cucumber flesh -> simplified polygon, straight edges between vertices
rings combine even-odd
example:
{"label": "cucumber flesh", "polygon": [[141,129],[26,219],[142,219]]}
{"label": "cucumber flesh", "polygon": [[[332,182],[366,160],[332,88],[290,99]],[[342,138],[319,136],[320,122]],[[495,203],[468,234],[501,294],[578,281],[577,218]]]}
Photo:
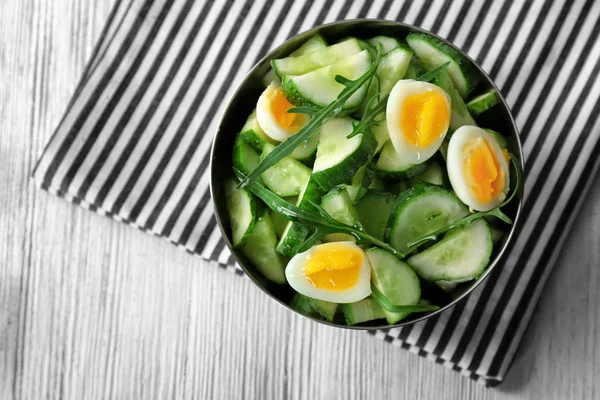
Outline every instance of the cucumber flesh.
{"label": "cucumber flesh", "polygon": [[491,226],[490,224],[490,228],[492,240],[493,244],[495,245],[504,237],[504,233],[506,233],[501,229],[495,226]]}
{"label": "cucumber flesh", "polygon": [[285,266],[279,254],[274,250],[277,243],[277,238],[268,212],[265,208],[257,219],[253,230],[247,239],[246,244],[241,247],[242,252],[250,261],[261,274],[271,281],[277,284],[282,284],[286,283],[285,270]]}
{"label": "cucumber flesh", "polygon": [[363,165],[370,161],[373,156],[377,143],[371,132],[367,131],[349,139],[345,137],[353,131],[353,120],[349,118],[335,118],[328,121],[321,130],[315,163],[313,169],[313,178],[325,191],[342,184],[350,185],[354,176]]}
{"label": "cucumber flesh", "polygon": [[272,210],[269,211],[269,212],[273,227],[277,237],[280,239],[289,221],[276,212]]}
{"label": "cucumber flesh", "polygon": [[243,245],[247,242],[255,227],[256,223],[256,204],[252,195],[249,191],[237,187],[237,182],[232,178],[226,180],[225,185],[225,190],[227,207],[229,214],[232,232],[232,243],[235,248]]}
{"label": "cucumber flesh", "polygon": [[378,176],[385,180],[392,181],[407,180],[424,172],[427,168],[429,162],[424,162],[420,164],[411,164],[404,161],[397,153],[393,146],[392,142],[388,141],[383,147],[380,155],[375,167]]}
{"label": "cucumber flesh", "polygon": [[[310,178],[311,174],[311,170],[300,162],[288,156],[284,158],[272,167],[265,171],[261,176],[266,186],[277,195],[281,197],[294,196],[299,194],[306,185]],[[276,147],[270,144],[266,144],[263,148],[262,159]]]}
{"label": "cucumber flesh", "polygon": [[498,143],[501,149],[506,149],[508,145],[507,139],[501,134],[500,133],[490,129],[483,129],[492,136]]}
{"label": "cucumber flesh", "polygon": [[[367,256],[371,265],[372,273],[372,282],[393,305],[412,305],[420,303],[421,289],[419,278],[413,269],[406,263],[400,260],[392,254],[379,248],[373,248],[366,251]],[[411,313],[393,313],[383,310],[389,324],[395,324]]]}
{"label": "cucumber flesh", "polygon": [[354,205],[358,202],[367,194],[369,187],[375,176],[375,170],[373,164],[369,163],[359,169],[355,175],[352,180],[352,185],[346,187],[346,191],[347,190]]}
{"label": "cucumber flesh", "polygon": [[377,36],[367,40],[367,43],[371,46],[376,49],[379,43],[382,45],[382,54],[386,54],[395,49],[400,47],[400,44],[398,40],[394,38],[385,36]]}
{"label": "cucumber flesh", "polygon": [[479,81],[479,76],[476,70],[471,64],[469,60],[458,51],[441,41],[428,34],[417,33],[413,33],[408,35],[406,39],[409,45],[416,53],[426,69],[432,70],[450,61],[450,64],[446,70],[460,95],[463,99],[473,90]]}
{"label": "cucumber flesh", "polygon": [[295,76],[302,75],[315,70],[335,63],[348,58],[362,51],[362,48],[357,39],[350,38],[337,44],[318,49],[300,56],[277,59],[271,61],[272,68],[279,77],[287,75]]}
{"label": "cucumber flesh", "polygon": [[410,64],[404,77],[404,79],[416,79],[420,76],[427,72],[427,71],[423,66],[421,62],[416,55],[413,55]]}
{"label": "cucumber flesh", "polygon": [[424,182],[440,186],[444,184],[444,173],[442,168],[437,162],[432,162],[429,166],[426,171],[419,175],[411,179],[410,184],[411,186],[416,184],[420,182]]}
{"label": "cucumber flesh", "polygon": [[440,229],[450,223],[458,220],[468,215],[468,208],[453,193],[440,187],[421,183],[403,192],[399,196],[389,220],[386,232],[387,241],[394,248],[405,253],[411,252],[415,249],[408,246],[407,243]]}
{"label": "cucumber flesh", "polygon": [[499,101],[499,96],[495,89],[489,91],[478,96],[474,98],[466,104],[467,108],[472,116],[477,116],[495,106]]}
{"label": "cucumber flesh", "polygon": [[260,153],[262,150],[265,143],[276,144],[276,142],[267,135],[258,123],[256,115],[256,109],[250,115],[241,130],[239,136],[243,138],[254,150]]}
{"label": "cucumber flesh", "polygon": [[477,278],[484,271],[490,260],[493,245],[490,229],[485,219],[479,219],[464,228],[458,228],[448,232],[442,240],[423,251],[411,257],[408,262],[423,279],[433,281],[445,280],[460,282]]}
{"label": "cucumber flesh", "polygon": [[264,88],[267,88],[272,82],[276,82],[279,87],[281,83],[280,79],[272,68],[267,71],[267,73],[261,78],[261,82]]}
{"label": "cucumber flesh", "polygon": [[362,200],[355,205],[358,217],[367,233],[383,241],[383,239],[388,220],[396,200],[395,196],[389,193],[373,191],[371,189]]}
{"label": "cucumber flesh", "polygon": [[[302,75],[296,76],[284,76],[282,83],[282,87],[287,98],[294,105],[325,107],[337,98],[345,87],[334,79],[336,75],[340,75],[348,79],[353,80],[357,79],[365,73],[371,65],[371,57],[367,49],[362,51],[349,57],[328,66],[320,68]],[[367,87],[363,86],[352,95],[345,104],[343,109],[348,110],[357,107],[363,100],[367,92]]]}
{"label": "cucumber flesh", "polygon": [[346,324],[350,326],[369,321],[385,318],[385,314],[378,302],[369,297],[354,303],[341,304],[340,306],[345,318]]}
{"label": "cucumber flesh", "polygon": [[379,153],[383,147],[390,139],[390,137],[386,121],[383,121],[377,125],[370,126],[370,131],[372,132],[377,142],[377,147],[376,145],[375,153]]}
{"label": "cucumber flesh", "polygon": [[452,132],[464,125],[471,125],[478,126],[471,115],[458,91],[456,89],[453,84],[448,71],[443,71],[431,82],[443,89],[449,94],[451,101],[451,110],[450,129]]}
{"label": "cucumber flesh", "polygon": [[313,163],[316,156],[317,147],[319,142],[319,133],[312,135],[308,142],[303,142],[298,145],[289,156],[305,164],[309,164]]}
{"label": "cucumber flesh", "polygon": [[255,152],[251,146],[239,135],[234,142],[232,155],[234,168],[238,169],[246,175],[250,173],[260,162],[260,158],[259,154]]}
{"label": "cucumber flesh", "polygon": [[[358,215],[355,209],[352,205],[352,201],[346,189],[336,188],[323,197],[321,201],[321,206],[334,220],[350,226],[360,226]],[[339,233],[335,233],[324,236],[323,240],[328,242],[347,241],[355,242],[355,238],[347,234]]]}

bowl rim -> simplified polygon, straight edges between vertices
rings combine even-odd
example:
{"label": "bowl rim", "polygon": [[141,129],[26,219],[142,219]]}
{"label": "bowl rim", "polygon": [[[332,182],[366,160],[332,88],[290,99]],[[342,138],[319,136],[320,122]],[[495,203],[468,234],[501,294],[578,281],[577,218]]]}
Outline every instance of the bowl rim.
{"label": "bowl rim", "polygon": [[[274,301],[295,314],[314,322],[333,327],[361,331],[387,330],[415,324],[433,317],[450,309],[462,301],[466,301],[469,296],[489,275],[502,259],[504,255],[511,246],[521,218],[524,195],[525,180],[523,148],[518,128],[511,110],[496,84],[475,60],[452,43],[434,33],[413,25],[401,22],[381,19],[358,18],[358,19],[342,20],[320,25],[299,33],[287,39],[255,63],[245,75],[231,96],[220,117],[218,127],[213,137],[210,154],[210,194],[216,220],[222,237],[231,253],[248,278],[263,292]],[[220,132],[226,115],[241,89],[254,74],[255,70],[268,60],[284,46],[302,36],[310,37],[325,28],[341,25],[351,24],[364,23],[384,24],[402,27],[415,32],[427,34],[441,41],[464,56],[487,81],[498,94],[499,102],[506,110],[515,135],[522,177],[522,183],[519,189],[518,203],[513,223],[503,246],[487,267],[483,274],[478,277],[466,291],[438,310],[421,315],[417,318],[409,321],[401,321],[393,325],[369,326],[344,325],[308,316],[294,309],[288,304],[275,296],[266,289],[259,280],[254,277],[237,255],[229,238],[226,233],[222,219],[218,212],[214,194],[213,169],[213,162],[215,155],[216,139]]]}

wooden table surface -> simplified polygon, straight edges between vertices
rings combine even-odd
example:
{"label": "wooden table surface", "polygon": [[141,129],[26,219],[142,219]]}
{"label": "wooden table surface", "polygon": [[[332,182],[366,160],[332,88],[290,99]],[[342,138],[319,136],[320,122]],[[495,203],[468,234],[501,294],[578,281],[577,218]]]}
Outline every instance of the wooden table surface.
{"label": "wooden table surface", "polygon": [[442,367],[362,333],[328,328],[288,313],[247,281],[191,256],[165,242],[72,205],[35,188],[29,175],[63,112],[109,12],[112,0],[1,0],[0,9],[0,236],[0,399],[176,398],[339,399],[371,398],[422,399],[600,399],[600,292],[600,180],[596,179],[545,292],[507,381],[498,388],[488,389]]}

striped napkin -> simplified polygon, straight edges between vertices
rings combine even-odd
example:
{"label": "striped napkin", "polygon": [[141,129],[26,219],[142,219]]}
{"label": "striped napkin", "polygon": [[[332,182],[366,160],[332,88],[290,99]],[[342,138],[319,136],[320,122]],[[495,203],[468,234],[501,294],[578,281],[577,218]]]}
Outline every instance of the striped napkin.
{"label": "striped napkin", "polygon": [[592,0],[572,2],[557,1],[468,0],[382,1],[355,0],[337,1],[247,0],[215,2],[208,0],[138,0],[117,2],[88,67],[65,114],[37,166],[33,177],[40,187],[73,202],[166,239],[192,253],[241,273],[220,238],[209,196],[209,148],[225,103],[248,70],[265,54],[290,37],[313,26],[342,19],[375,18],[402,21],[435,32],[463,49],[489,73],[511,106],[523,139],[527,175],[523,225],[507,258],[468,299],[437,318],[406,328],[372,332],[376,336],[492,386],[502,381],[505,376],[578,207],[598,169],[600,94],[600,5]]}

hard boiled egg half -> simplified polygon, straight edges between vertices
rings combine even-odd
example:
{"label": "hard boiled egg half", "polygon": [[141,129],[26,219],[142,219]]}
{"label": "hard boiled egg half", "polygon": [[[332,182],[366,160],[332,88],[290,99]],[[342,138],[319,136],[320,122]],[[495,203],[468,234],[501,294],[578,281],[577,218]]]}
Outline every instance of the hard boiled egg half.
{"label": "hard boiled egg half", "polygon": [[507,196],[510,186],[510,178],[508,162],[510,159],[506,150],[501,149],[497,141],[483,129],[475,126],[462,126],[454,132],[449,142],[447,154],[447,169],[450,181],[453,189],[462,202],[477,211],[487,211],[499,205]]}
{"label": "hard boiled egg half", "polygon": [[403,161],[413,164],[420,164],[430,158],[439,148],[448,130],[451,113],[451,101],[449,95],[441,88],[430,83],[411,80],[401,80],[396,83],[391,92],[387,103],[386,112],[387,126],[393,147]]}
{"label": "hard boiled egg half", "polygon": [[338,303],[350,303],[364,299],[371,294],[370,279],[371,269],[366,255],[362,249],[352,242],[333,242],[314,246],[306,252],[296,254],[289,262],[285,271],[287,280],[291,287],[301,294],[316,299]]}
{"label": "hard boiled egg half", "polygon": [[288,101],[281,87],[277,81],[273,81],[263,92],[259,98],[256,109],[257,120],[259,125],[268,136],[275,141],[282,142],[299,131],[308,121],[309,117],[304,114],[286,112],[295,106]]}

